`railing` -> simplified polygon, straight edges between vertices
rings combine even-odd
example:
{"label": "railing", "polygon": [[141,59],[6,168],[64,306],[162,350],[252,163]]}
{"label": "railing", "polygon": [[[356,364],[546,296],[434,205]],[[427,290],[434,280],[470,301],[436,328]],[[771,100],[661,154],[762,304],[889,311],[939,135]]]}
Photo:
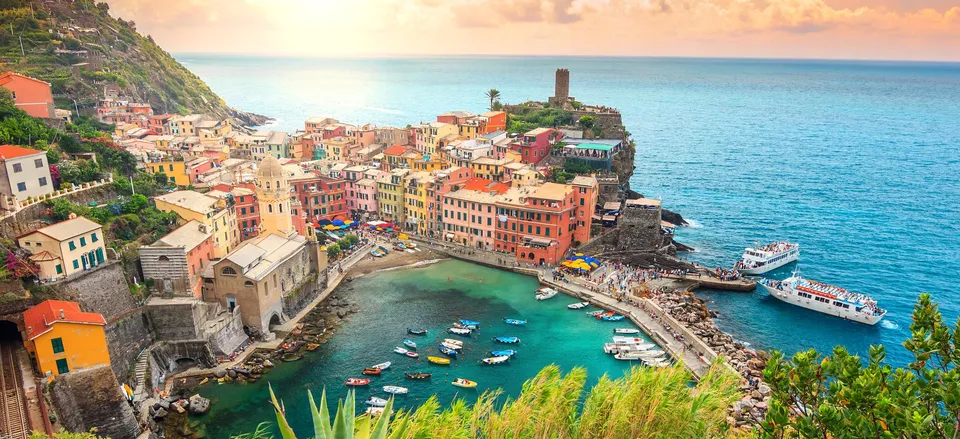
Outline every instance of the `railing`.
{"label": "railing", "polygon": [[0,218],[1,219],[14,215],[21,210],[29,206],[53,199],[80,192],[113,183],[113,174],[107,174],[107,179],[102,179],[92,182],[84,183],[79,185],[73,184],[66,188],[62,188],[47,194],[40,195],[35,197],[29,197],[25,200],[21,201],[15,197],[8,197],[1,206],[9,210],[12,208],[12,212],[8,212]]}

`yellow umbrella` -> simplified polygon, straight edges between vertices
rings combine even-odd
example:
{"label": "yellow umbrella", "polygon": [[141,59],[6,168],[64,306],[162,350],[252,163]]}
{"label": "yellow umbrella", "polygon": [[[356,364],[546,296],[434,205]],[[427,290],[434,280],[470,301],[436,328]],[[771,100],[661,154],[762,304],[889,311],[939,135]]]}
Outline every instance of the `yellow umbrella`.
{"label": "yellow umbrella", "polygon": [[561,265],[568,267],[572,264],[572,262],[568,260],[564,260]]}
{"label": "yellow umbrella", "polygon": [[348,220],[344,221],[345,226],[346,225],[349,225],[354,223],[355,222],[351,220]]}
{"label": "yellow umbrella", "polygon": [[576,263],[571,264],[571,268],[589,270],[591,269],[590,265],[585,262],[581,261],[574,262]]}
{"label": "yellow umbrella", "polygon": [[397,237],[401,240],[407,240],[410,238],[405,234],[402,233]]}
{"label": "yellow umbrella", "polygon": [[575,253],[575,256],[584,256],[584,254],[582,253]]}
{"label": "yellow umbrella", "polygon": [[598,264],[594,262],[590,262],[589,265],[593,268],[597,268],[599,265]]}
{"label": "yellow umbrella", "polygon": [[331,225],[327,225],[322,228],[325,230],[337,230],[338,228],[338,227]]}

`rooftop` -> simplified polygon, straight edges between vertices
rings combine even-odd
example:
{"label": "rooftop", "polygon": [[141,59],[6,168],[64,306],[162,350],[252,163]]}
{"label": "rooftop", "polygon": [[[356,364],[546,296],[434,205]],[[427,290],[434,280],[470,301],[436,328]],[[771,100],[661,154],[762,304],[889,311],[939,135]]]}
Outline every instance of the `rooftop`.
{"label": "rooftop", "polygon": [[536,128],[525,133],[524,132],[524,136],[537,136],[541,134],[553,131],[553,128],[546,128],[540,127],[542,128]]}
{"label": "rooftop", "polygon": [[530,196],[535,198],[556,201],[562,201],[572,189],[570,186],[556,183],[548,182],[538,187],[536,191]]}
{"label": "rooftop", "polygon": [[578,186],[588,186],[593,187],[597,185],[597,181],[595,177],[587,176],[577,175],[574,179],[570,181],[570,184]]}
{"label": "rooftop", "polygon": [[284,261],[306,245],[306,239],[299,235],[289,238],[284,237],[271,233],[248,242],[224,258],[238,265],[243,269],[243,275],[248,278],[259,280],[263,278]]}
{"label": "rooftop", "polygon": [[628,200],[625,202],[626,206],[655,206],[659,207],[662,203],[658,200],[646,198],[638,198],[640,199]]}
{"label": "rooftop", "polygon": [[33,340],[52,329],[53,324],[62,322],[66,323],[85,324],[105,326],[106,322],[103,316],[97,313],[83,312],[76,302],[53,300],[47,300],[23,312],[23,317],[28,339]]}
{"label": "rooftop", "polygon": [[188,250],[192,249],[198,246],[211,236],[211,234],[200,229],[204,227],[203,224],[195,220],[192,220],[161,238],[151,245],[151,247],[167,246],[172,247],[182,247]]}
{"label": "rooftop", "polygon": [[20,157],[24,157],[39,154],[45,154],[45,152],[41,150],[29,149],[11,145],[2,145],[0,148],[0,161],[7,159],[11,159]]}
{"label": "rooftop", "polygon": [[401,155],[406,152],[408,148],[402,145],[395,145],[385,149],[382,154],[388,155],[392,155],[397,156]]}
{"label": "rooftop", "polygon": [[101,225],[82,216],[79,216],[73,219],[69,219],[49,226],[41,228],[21,236],[26,236],[35,233],[40,233],[50,237],[58,241],[64,241],[77,236],[95,231],[101,228]]}
{"label": "rooftop", "polygon": [[186,190],[182,190],[158,196],[154,199],[161,201],[195,212],[202,214],[206,214],[215,211],[218,203],[219,199],[198,192]]}

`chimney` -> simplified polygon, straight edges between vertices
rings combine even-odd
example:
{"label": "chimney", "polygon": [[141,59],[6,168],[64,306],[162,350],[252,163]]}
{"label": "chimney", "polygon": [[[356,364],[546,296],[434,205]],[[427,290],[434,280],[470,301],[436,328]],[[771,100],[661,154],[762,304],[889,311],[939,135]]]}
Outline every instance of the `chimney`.
{"label": "chimney", "polygon": [[63,309],[59,309],[60,319],[65,319],[65,314]]}

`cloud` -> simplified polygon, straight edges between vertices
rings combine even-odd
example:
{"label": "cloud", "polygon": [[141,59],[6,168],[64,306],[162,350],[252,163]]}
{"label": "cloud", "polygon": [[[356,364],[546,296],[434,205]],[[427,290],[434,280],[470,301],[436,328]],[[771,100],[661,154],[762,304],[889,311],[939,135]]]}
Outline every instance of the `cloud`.
{"label": "cloud", "polygon": [[[458,25],[469,27],[496,27],[500,25],[515,23],[556,23],[561,24],[577,22],[582,18],[581,9],[574,5],[575,0],[474,0],[467,2],[448,2],[449,9]],[[440,0],[431,0],[435,3]]]}

